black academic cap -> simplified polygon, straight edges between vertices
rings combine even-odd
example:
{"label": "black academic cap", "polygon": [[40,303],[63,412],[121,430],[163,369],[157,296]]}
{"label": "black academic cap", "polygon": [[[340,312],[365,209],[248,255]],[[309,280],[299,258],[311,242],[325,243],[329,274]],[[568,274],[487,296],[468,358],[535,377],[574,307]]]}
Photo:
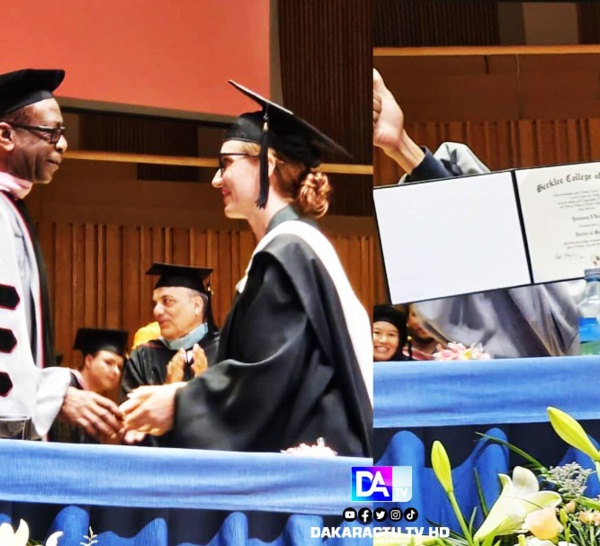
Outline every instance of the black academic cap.
{"label": "black academic cap", "polygon": [[52,69],[24,69],[4,74],[0,74],[0,116],[1,116],[33,103],[49,98],[53,97],[52,92],[60,85],[64,78],[65,74],[64,70]]}
{"label": "black academic cap", "polygon": [[267,152],[270,147],[290,158],[303,163],[309,168],[317,168],[321,163],[323,153],[331,153],[351,158],[350,154],[341,146],[328,137],[316,128],[287,109],[263,97],[249,89],[229,79],[229,83],[241,92],[259,104],[261,111],[243,114],[236,119],[226,132],[223,141],[238,140],[257,144],[261,146],[260,159],[260,194],[256,205],[262,209],[266,205],[269,190],[267,160]]}
{"label": "black academic cap", "polygon": [[[159,277],[154,289],[162,287],[184,287],[199,291],[207,296],[206,321],[211,333],[219,331],[213,319],[211,300],[212,300],[212,292],[208,278],[214,270],[213,268],[185,266],[181,265],[161,263],[154,262],[145,274],[149,275],[158,275]],[[208,281],[205,287],[204,280]]]}
{"label": "black academic cap", "polygon": [[154,288],[167,287],[186,287],[207,294],[207,290],[204,284],[204,280],[206,280],[214,270],[212,268],[196,267],[155,262],[146,272],[147,275],[158,275],[159,278]]}
{"label": "black academic cap", "polygon": [[405,308],[397,308],[393,306],[385,304],[379,304],[374,306],[373,311],[373,323],[378,322],[387,322],[395,326],[400,333],[405,332],[408,314]]}
{"label": "black academic cap", "polygon": [[84,355],[93,354],[100,350],[106,350],[124,356],[127,347],[128,331],[124,330],[89,328],[80,328],[77,332],[74,344],[73,349],[81,351]]}

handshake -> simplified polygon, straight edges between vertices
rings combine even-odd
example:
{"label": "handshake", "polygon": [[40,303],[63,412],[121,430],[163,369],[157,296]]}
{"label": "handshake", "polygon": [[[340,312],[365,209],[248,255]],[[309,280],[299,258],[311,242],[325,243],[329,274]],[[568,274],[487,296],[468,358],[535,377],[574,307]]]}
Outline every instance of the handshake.
{"label": "handshake", "polygon": [[172,428],[175,408],[175,393],[187,384],[184,380],[185,365],[190,364],[196,378],[208,368],[206,355],[201,347],[196,343],[191,351],[179,350],[167,365],[167,375],[164,385],[147,385],[141,386],[130,392],[127,399],[119,406],[109,399],[95,392],[69,387],[60,412],[60,417],[70,423],[81,427],[86,434],[104,443],[118,444],[122,442],[129,443],[139,442],[148,434],[160,436]]}

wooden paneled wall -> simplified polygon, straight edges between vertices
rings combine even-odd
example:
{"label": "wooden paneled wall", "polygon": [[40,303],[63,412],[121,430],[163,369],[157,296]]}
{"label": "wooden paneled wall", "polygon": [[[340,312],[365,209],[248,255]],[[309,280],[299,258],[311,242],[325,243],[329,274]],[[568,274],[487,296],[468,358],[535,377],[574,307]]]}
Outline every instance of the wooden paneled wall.
{"label": "wooden paneled wall", "polygon": [[457,46],[492,45],[499,45],[499,22],[497,2],[465,1],[455,1],[389,0],[373,0],[374,46],[379,47]]}
{"label": "wooden paneled wall", "polygon": [[[434,149],[443,141],[450,140],[467,143],[492,170],[508,168],[593,160],[600,160],[600,48],[591,46],[546,48],[534,53],[512,51],[508,48],[473,49],[469,54],[454,54],[450,51],[429,49],[413,55],[386,55],[384,49],[373,61],[379,70],[404,111],[406,129],[416,142]],[[395,183],[401,173],[393,162],[377,150],[374,160],[374,179],[376,186]]]}
{"label": "wooden paneled wall", "polygon": [[578,20],[580,43],[585,44],[596,44],[600,43],[600,6],[597,1],[583,1],[581,2],[577,2]]}
{"label": "wooden paneled wall", "polygon": [[403,108],[408,123],[428,121],[483,121],[529,119],[547,120],[569,118],[581,119],[600,117],[600,46],[551,47],[539,47],[536,53],[527,53],[527,48],[470,48],[459,51],[455,48],[413,48],[407,56],[400,50],[379,50],[373,62],[382,74],[388,86]]}
{"label": "wooden paneled wall", "polygon": [[[330,0],[324,1],[284,0],[278,2],[278,14],[282,93],[285,106],[310,122],[347,149],[353,157],[353,161],[338,157],[328,158],[330,161],[371,165],[372,161],[372,97],[371,92],[372,70],[372,3],[365,0]],[[337,175],[334,180],[335,190],[332,200],[331,213],[358,216],[371,216],[373,211],[371,194],[372,176]]]}
{"label": "wooden paneled wall", "polygon": [[[79,115],[79,148],[83,150],[120,152],[191,157],[197,156],[208,157],[216,154],[220,140],[218,131],[211,135],[211,131],[206,129],[210,124],[197,121],[155,118],[117,114],[85,112]],[[138,180],[152,180],[198,182],[210,180],[210,173],[203,173],[203,170],[193,167],[157,165],[145,165],[141,164],[137,166]],[[198,138],[202,132],[207,133],[212,137],[208,149],[201,149]]]}
{"label": "wooden paneled wall", "polygon": [[[531,19],[532,2],[521,2],[462,0],[447,1],[443,0],[373,0],[374,46],[379,47],[465,46],[537,43],[572,43],[557,41],[555,25],[566,25],[566,21],[557,21],[555,15],[545,7],[535,10],[535,18],[528,21],[529,25],[527,36],[513,27],[528,23],[523,21],[524,10],[528,11]],[[562,2],[568,9],[570,3],[576,7],[579,44],[600,44],[600,6],[596,0]],[[512,15],[507,19],[507,4]]]}
{"label": "wooden paneled wall", "polygon": [[[217,324],[222,325],[233,299],[236,284],[242,277],[255,244],[252,232],[244,230],[223,230],[157,227],[134,227],[105,224],[66,224],[54,222],[39,222],[38,228],[48,270],[50,291],[52,300],[57,352],[65,355],[65,365],[76,364],[79,358],[71,349],[76,330],[81,326],[123,328],[130,330],[130,343],[137,328],[152,320],[152,289],[156,278],[144,275],[149,263],[155,261],[199,265],[212,264],[217,271],[210,277],[214,293],[213,310]],[[369,311],[381,292],[381,275],[375,271],[376,255],[376,236],[372,235],[332,235],[330,239],[334,245],[357,294]]]}
{"label": "wooden paneled wall", "polygon": [[[434,150],[444,141],[465,142],[492,170],[600,160],[600,118],[592,119],[544,120],[523,120],[480,122],[459,121],[453,122],[428,122],[407,124],[406,129],[415,141]],[[381,150],[376,150],[374,169],[375,185],[384,185],[395,184],[404,173],[398,165],[385,156]]]}

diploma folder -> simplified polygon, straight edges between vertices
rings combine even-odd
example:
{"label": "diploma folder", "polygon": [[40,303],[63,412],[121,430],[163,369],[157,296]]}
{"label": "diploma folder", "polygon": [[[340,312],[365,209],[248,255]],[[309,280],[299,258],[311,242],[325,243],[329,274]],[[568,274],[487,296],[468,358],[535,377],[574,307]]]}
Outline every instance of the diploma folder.
{"label": "diploma folder", "polygon": [[600,162],[514,170],[374,188],[374,204],[385,273],[391,302],[395,304],[427,300],[491,290],[582,278],[586,268],[600,266]]}

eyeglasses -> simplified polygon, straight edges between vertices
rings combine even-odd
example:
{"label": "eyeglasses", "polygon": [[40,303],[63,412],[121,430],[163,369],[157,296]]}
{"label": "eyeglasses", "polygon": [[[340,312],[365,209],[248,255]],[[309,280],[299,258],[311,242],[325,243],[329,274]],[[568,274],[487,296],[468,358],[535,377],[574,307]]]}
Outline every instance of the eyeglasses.
{"label": "eyeglasses", "polygon": [[238,153],[223,153],[219,155],[219,170],[223,173],[228,165],[227,166],[224,162],[224,158],[230,157],[233,156],[250,157],[254,157],[255,158],[260,156],[252,154],[240,152]]}
{"label": "eyeglasses", "polygon": [[48,142],[52,144],[56,144],[64,134],[66,130],[65,126],[54,127],[40,126],[35,126],[27,125],[23,124],[13,123],[9,121],[4,121],[13,127],[22,129],[27,130],[33,132],[41,132],[45,134],[49,135]]}

